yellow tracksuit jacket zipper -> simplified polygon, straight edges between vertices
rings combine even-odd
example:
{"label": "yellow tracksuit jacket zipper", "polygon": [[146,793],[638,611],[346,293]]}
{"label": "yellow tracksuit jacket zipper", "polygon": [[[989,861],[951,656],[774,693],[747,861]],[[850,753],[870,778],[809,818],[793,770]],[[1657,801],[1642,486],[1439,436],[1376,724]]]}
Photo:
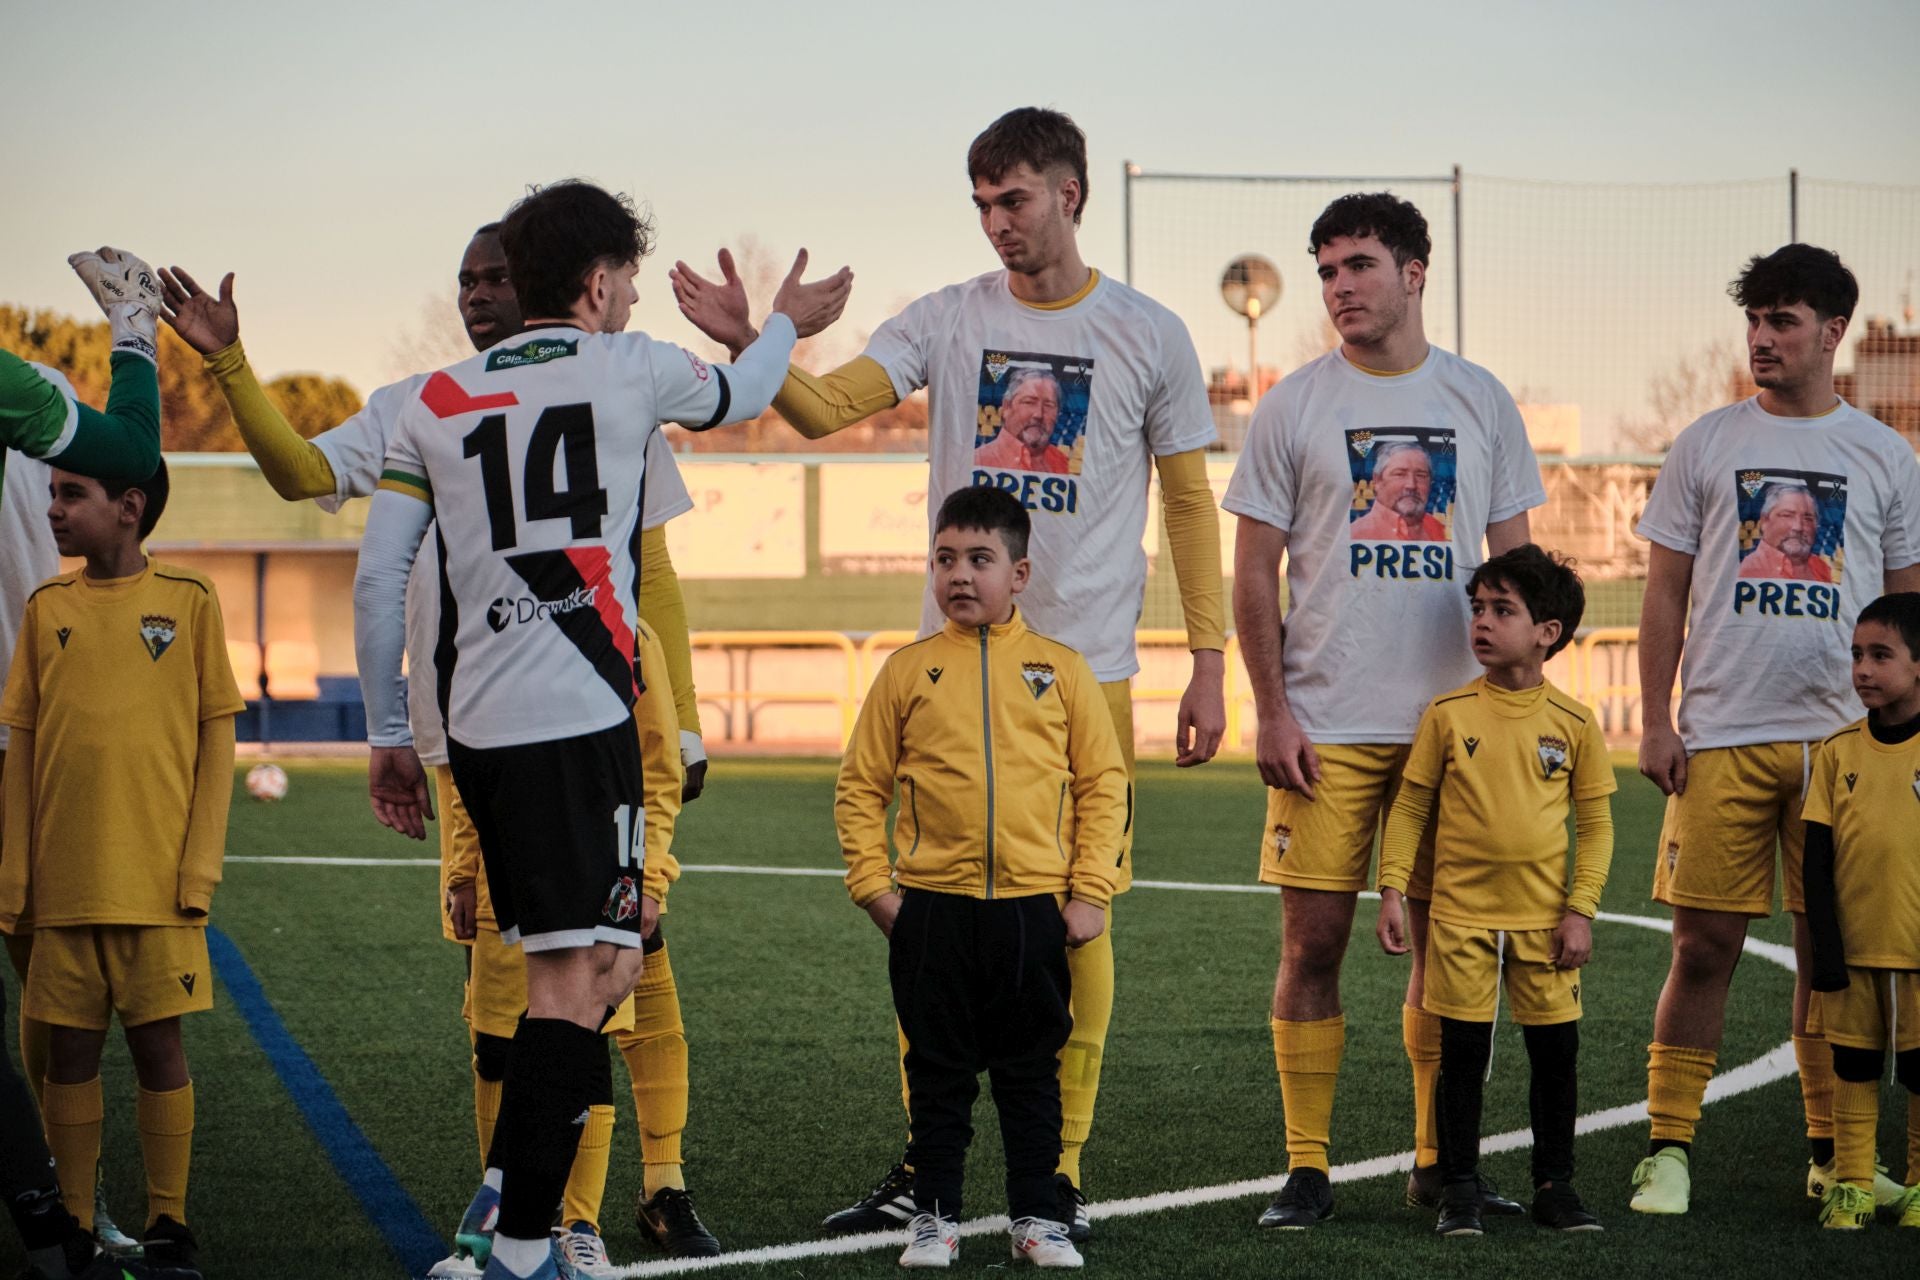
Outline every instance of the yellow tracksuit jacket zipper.
{"label": "yellow tracksuit jacket zipper", "polygon": [[990,664],[989,641],[991,627],[983,626],[979,628],[982,693],[984,770],[986,791],[985,898],[992,899],[995,895],[995,777],[993,755],[992,710],[989,676]]}

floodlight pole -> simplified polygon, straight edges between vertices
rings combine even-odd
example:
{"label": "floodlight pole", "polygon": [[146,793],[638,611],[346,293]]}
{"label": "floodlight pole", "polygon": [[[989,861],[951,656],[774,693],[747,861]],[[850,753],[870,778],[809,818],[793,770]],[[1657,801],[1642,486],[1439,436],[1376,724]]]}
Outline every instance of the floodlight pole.
{"label": "floodlight pole", "polygon": [[1462,252],[1463,229],[1461,212],[1462,206],[1462,171],[1459,163],[1452,166],[1452,197],[1454,232],[1455,297],[1454,302],[1455,323],[1454,346],[1456,354],[1464,355],[1463,316],[1463,286],[1464,280]]}
{"label": "floodlight pole", "polygon": [[1798,227],[1799,215],[1799,173],[1797,168],[1791,168],[1789,172],[1789,243],[1799,243]]}
{"label": "floodlight pole", "polygon": [[1134,177],[1138,175],[1140,169],[1130,161],[1123,161],[1123,282],[1131,286],[1132,282],[1133,248],[1132,225],[1132,186]]}

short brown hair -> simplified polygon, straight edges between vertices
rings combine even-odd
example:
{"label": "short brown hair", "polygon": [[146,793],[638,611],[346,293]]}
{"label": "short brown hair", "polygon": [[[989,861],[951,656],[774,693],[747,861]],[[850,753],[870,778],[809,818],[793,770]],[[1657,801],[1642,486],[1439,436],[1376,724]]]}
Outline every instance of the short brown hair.
{"label": "short brown hair", "polygon": [[1023,107],[1005,113],[972,141],[967,158],[969,180],[997,182],[1014,167],[1026,163],[1042,174],[1065,167],[1078,182],[1080,195],[1072,217],[1076,225],[1080,222],[1088,197],[1086,142],[1084,132],[1064,113],[1045,108]]}

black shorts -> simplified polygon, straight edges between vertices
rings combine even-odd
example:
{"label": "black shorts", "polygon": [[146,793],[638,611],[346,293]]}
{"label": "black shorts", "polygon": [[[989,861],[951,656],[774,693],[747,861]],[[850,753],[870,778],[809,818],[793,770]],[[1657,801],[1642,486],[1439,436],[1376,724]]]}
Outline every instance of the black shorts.
{"label": "black shorts", "polygon": [[486,749],[470,748],[449,738],[448,752],[455,783],[477,832],[494,910],[503,940],[532,952],[584,947],[600,942],[640,947],[644,821],[642,764],[637,732],[631,719],[607,729],[565,739]]}

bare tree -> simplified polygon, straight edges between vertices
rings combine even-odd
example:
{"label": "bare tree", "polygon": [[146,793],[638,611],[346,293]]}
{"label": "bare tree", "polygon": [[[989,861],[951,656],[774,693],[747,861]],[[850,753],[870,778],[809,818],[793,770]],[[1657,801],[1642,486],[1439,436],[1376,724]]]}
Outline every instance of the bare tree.
{"label": "bare tree", "polygon": [[461,322],[455,300],[443,294],[434,294],[422,301],[416,323],[402,331],[393,342],[387,365],[388,376],[396,380],[414,375],[424,370],[440,369],[465,359],[473,354],[473,346]]}
{"label": "bare tree", "polygon": [[1622,434],[1635,445],[1648,452],[1664,454],[1682,429],[1705,412],[1753,394],[1755,387],[1738,343],[1716,341],[1686,354],[1653,378],[1648,392],[1649,408],[1648,416],[1622,424]]}

